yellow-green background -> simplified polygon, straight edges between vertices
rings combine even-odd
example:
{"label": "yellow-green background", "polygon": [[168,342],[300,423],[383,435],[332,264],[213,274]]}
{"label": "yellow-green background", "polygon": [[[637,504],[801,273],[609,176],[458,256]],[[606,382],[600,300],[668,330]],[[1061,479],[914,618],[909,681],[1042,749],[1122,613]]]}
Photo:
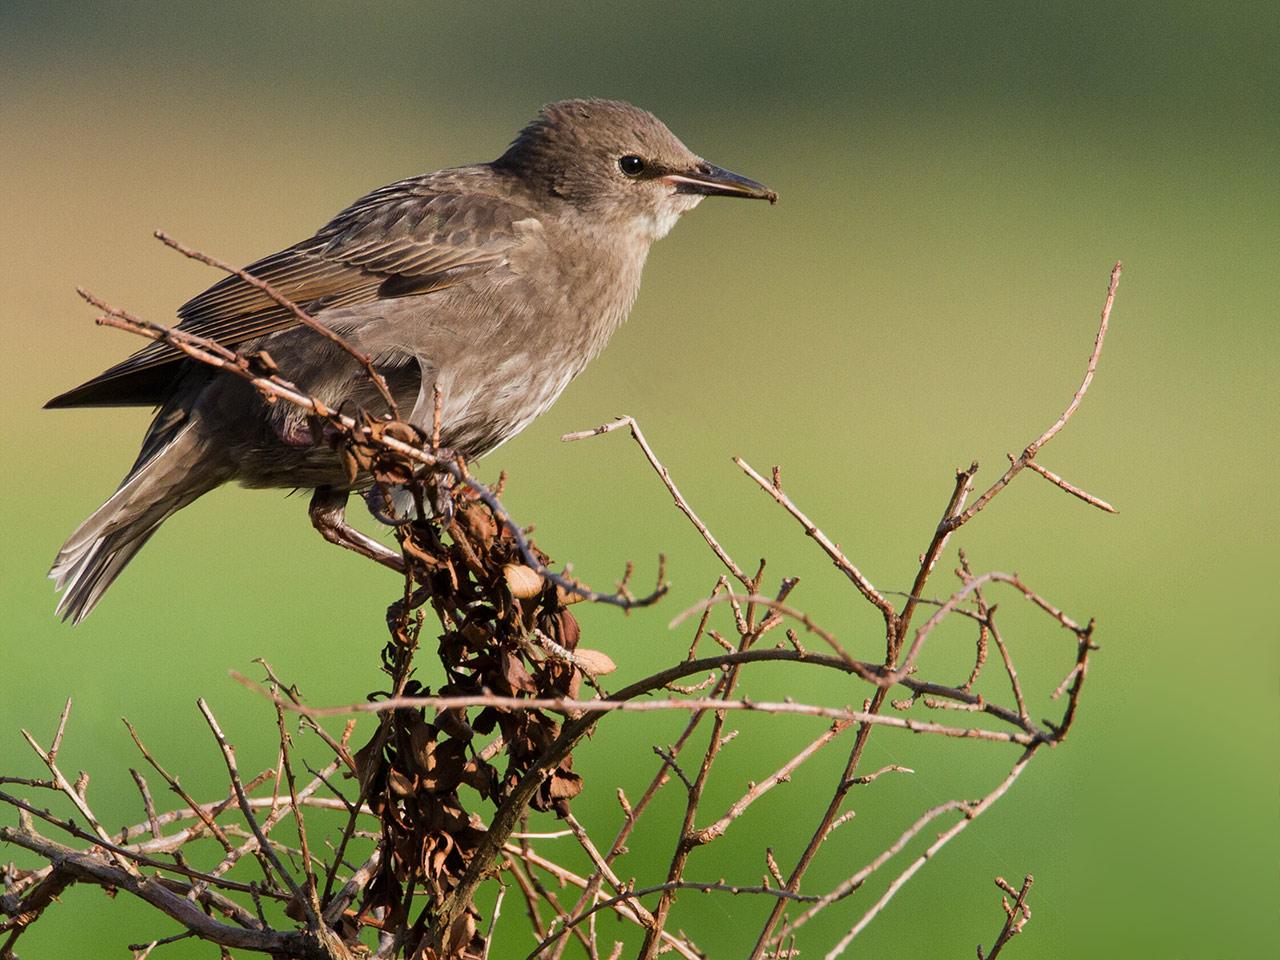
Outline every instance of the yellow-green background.
{"label": "yellow-green background", "polygon": [[[0,769],[36,775],[20,725],[47,741],[64,697],[76,699],[62,760],[93,775],[89,794],[110,826],[140,819],[126,767],[139,762],[117,718],[127,713],[160,756],[202,797],[224,789],[194,698],[208,696],[253,770],[273,762],[270,710],[227,677],[262,655],[320,704],[358,700],[373,686],[392,578],[318,541],[298,496],[222,489],[171,520],[80,629],[57,624],[45,571],[62,538],[109,493],[134,455],[145,411],[40,412],[40,403],[137,347],[122,334],[95,328],[76,283],[158,321],[216,277],[151,240],[157,226],[222,257],[245,262],[303,237],[361,192],[404,175],[495,156],[541,102],[573,94],[624,97],[656,111],[699,153],[778,188],[778,206],[709,201],[654,250],[632,319],[550,413],[481,465],[484,476],[510,471],[509,505],[557,558],[605,584],[633,557],[644,579],[667,550],[674,593],[657,611],[583,610],[584,640],[620,663],[615,685],[682,656],[688,636],[665,625],[713,582],[717,567],[623,436],[563,446],[559,434],[633,413],[694,504],[744,565],[767,554],[772,575],[802,575],[795,602],[872,657],[877,623],[801,534],[728,460],[782,465],[790,491],[881,587],[904,589],[960,464],[977,456],[985,480],[1056,415],[1079,379],[1112,261],[1127,264],[1099,377],[1080,414],[1042,460],[1121,507],[1110,518],[1025,475],[960,540],[979,568],[1015,569],[1077,616],[1099,618],[1097,653],[1078,726],[1066,746],[1039,757],[1013,791],[923,870],[848,955],[967,956],[1001,921],[991,876],[1036,873],[1033,921],[1010,955],[1025,957],[1260,957],[1277,941],[1276,478],[1278,19],[1272,3],[383,3],[4,3],[0,7],[0,232],[4,498],[0,499]],[[988,789],[1015,756],[997,744],[932,742],[882,731],[872,739],[867,763],[907,762],[920,772],[857,791],[857,818],[832,838],[805,885],[821,892],[863,862],[928,804]],[[693,855],[691,878],[757,881],[766,843],[789,865],[847,749],[838,742],[710,849]],[[615,784],[636,796],[680,718],[617,718],[578,753],[589,787],[574,809],[602,839],[616,828]],[[124,943],[174,932],[140,907],[76,888],[21,943],[23,957],[125,956]],[[725,750],[703,822],[818,731],[816,721],[735,723],[745,734]],[[717,957],[742,956],[763,914],[761,902],[685,894],[675,918]],[[1039,717],[1071,654],[1068,637],[1005,598],[1012,641]],[[848,681],[761,667],[746,692],[841,704],[863,697]],[[664,871],[680,799],[671,789],[621,870],[644,881]],[[817,956],[878,896],[884,880],[812,924],[800,947]],[[959,629],[938,636],[927,670],[960,680],[972,639]],[[530,944],[511,898],[493,955],[522,957]],[[156,956],[210,956],[210,948],[177,944]]]}

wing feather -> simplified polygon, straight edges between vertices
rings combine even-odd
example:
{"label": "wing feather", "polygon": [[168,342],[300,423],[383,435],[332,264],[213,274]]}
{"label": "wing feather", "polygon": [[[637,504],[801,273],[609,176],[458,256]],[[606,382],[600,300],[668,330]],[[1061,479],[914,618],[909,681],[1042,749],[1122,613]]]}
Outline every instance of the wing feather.
{"label": "wing feather", "polygon": [[[383,187],[350,206],[308,240],[254,262],[245,269],[309,311],[398,297],[428,294],[463,282],[504,263],[526,232],[519,224],[532,216],[526,208],[494,196],[457,190],[453,182],[433,188],[430,175]],[[225,278],[182,306],[178,311],[179,329],[232,346],[298,325],[295,317],[262,291],[235,275]],[[46,406],[157,403],[157,385],[167,381],[156,368],[178,363],[184,356],[170,345],[156,341],[87,383],[50,401]]]}

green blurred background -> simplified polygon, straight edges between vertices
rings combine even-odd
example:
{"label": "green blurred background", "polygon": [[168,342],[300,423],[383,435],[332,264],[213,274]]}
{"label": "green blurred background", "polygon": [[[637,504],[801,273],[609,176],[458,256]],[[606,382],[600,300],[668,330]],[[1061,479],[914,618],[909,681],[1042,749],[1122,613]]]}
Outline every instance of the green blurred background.
{"label": "green blurred background", "polygon": [[[1112,261],[1127,263],[1099,377],[1078,417],[1042,460],[1120,507],[1117,518],[1091,510],[1028,473],[959,539],[979,569],[1014,569],[1077,617],[1098,616],[1100,642],[1078,726],[1066,746],[1038,758],[1012,792],[933,861],[855,944],[849,955],[968,956],[1002,921],[991,877],[1036,874],[1033,923],[1011,949],[1016,957],[1257,957],[1277,941],[1278,666],[1274,604],[1278,230],[1278,11],[1273,3],[812,3],[808,4],[34,3],[0,3],[4,411],[0,770],[37,775],[19,726],[47,742],[64,697],[76,697],[62,761],[93,773],[90,795],[108,825],[140,820],[126,768],[139,762],[117,718],[125,713],[194,793],[216,796],[224,780],[193,700],[207,696],[253,770],[273,763],[271,711],[227,677],[262,655],[317,703],[352,702],[377,685],[382,609],[396,583],[315,537],[298,496],[222,489],[171,520],[79,630],[57,624],[45,571],[63,537],[108,494],[133,458],[145,411],[40,412],[39,404],[137,347],[125,335],[95,328],[76,283],[158,322],[216,277],[151,240],[154,228],[241,263],[302,238],[363,191],[405,175],[495,156],[542,102],[566,96],[619,96],[652,109],[699,153],[779,189],[778,206],[707,202],[654,250],[633,318],[551,412],[481,465],[484,476],[510,472],[509,505],[549,551],[604,584],[632,557],[648,579],[657,552],[668,551],[674,596],[654,611],[583,610],[584,640],[620,663],[615,685],[683,656],[688,634],[665,625],[712,584],[718,569],[624,436],[563,446],[560,434],[633,413],[693,503],[743,565],[768,555],[772,576],[801,575],[795,602],[872,657],[878,624],[799,530],[729,463],[738,453],[762,469],[780,462],[791,493],[881,587],[903,589],[949,491],[953,467],[978,457],[986,480],[1058,413],[1080,378]],[[937,742],[878,732],[867,763],[904,762],[920,771],[858,792],[858,817],[826,846],[805,887],[822,892],[865,861],[929,804],[989,790],[1016,756],[998,744]],[[846,737],[691,862],[690,877],[757,882],[767,842],[788,866],[842,764]],[[589,787],[574,809],[601,838],[616,829],[615,783],[636,797],[682,719],[619,717],[577,757]],[[124,944],[174,932],[138,906],[77,888],[21,941],[23,957],[126,956]],[[725,750],[706,819],[818,732],[814,722],[738,723],[744,736]],[[743,899],[685,895],[675,916],[716,958],[744,955],[768,905]],[[1037,713],[1071,660],[1069,637],[1006,599],[1012,642]],[[620,871],[646,880],[665,870],[680,805],[670,788]],[[762,667],[745,690],[840,704],[863,697],[847,681]],[[905,862],[805,931],[804,955],[821,955]],[[954,683],[963,678],[972,638],[960,628],[939,635],[925,669]],[[522,957],[531,944],[510,898],[493,955]],[[210,956],[210,947],[175,944],[156,956]]]}

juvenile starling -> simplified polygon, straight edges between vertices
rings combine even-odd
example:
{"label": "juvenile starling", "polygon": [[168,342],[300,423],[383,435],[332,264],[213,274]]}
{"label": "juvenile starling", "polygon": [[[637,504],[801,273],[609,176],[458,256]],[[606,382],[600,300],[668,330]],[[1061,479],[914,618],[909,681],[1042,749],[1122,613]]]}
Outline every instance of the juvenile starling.
{"label": "juvenile starling", "polygon": [[[436,386],[441,393],[441,444],[474,460],[515,435],[546,409],[605,344],[631,310],[649,247],[707,195],[777,200],[775,194],[760,184],[710,164],[693,153],[652,114],[623,102],[568,99],[545,107],[496,161],[415,176],[374,190],[337,215],[314,236],[246,267],[371,358],[411,424],[430,430]],[[344,522],[348,492],[369,485],[368,476],[350,483],[334,448],[317,441],[303,413],[287,404],[267,405],[249,383],[191,360],[166,343],[155,342],[79,387],[48,401],[47,407],[144,405],[159,407],[136,462],[115,494],[69,537],[49,573],[63,594],[56,612],[78,623],[165,519],[212,489],[234,479],[247,487],[312,488],[311,518],[327,539],[394,566],[400,557]],[[342,349],[301,324],[263,291],[231,275],[179,308],[180,329],[244,351],[267,350],[285,375],[332,408],[379,409],[379,398],[362,367]]]}

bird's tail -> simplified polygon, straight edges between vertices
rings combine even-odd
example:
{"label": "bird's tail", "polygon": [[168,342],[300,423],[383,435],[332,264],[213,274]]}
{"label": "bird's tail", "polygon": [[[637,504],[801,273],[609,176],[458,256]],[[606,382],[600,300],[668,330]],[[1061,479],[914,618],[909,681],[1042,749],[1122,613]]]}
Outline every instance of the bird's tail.
{"label": "bird's tail", "polygon": [[162,442],[150,443],[114,495],[78,527],[62,547],[48,575],[62,593],[55,614],[76,624],[87,616],[116,577],[168,517],[229,478],[229,472],[212,469],[201,455],[204,444],[196,424],[188,421]]}

